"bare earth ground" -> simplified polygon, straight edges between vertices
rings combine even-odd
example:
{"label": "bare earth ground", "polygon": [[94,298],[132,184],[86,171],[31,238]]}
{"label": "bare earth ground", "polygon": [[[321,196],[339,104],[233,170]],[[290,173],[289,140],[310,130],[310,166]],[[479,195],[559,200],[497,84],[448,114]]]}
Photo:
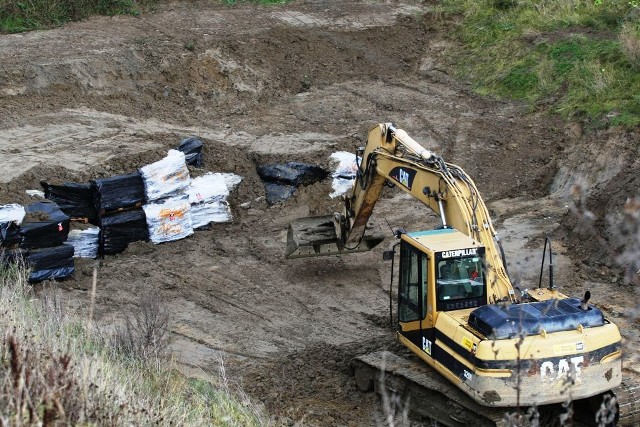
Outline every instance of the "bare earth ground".
{"label": "bare earth ground", "polygon": [[[187,374],[215,380],[222,360],[229,378],[280,422],[302,422],[307,425],[374,425],[382,419],[381,405],[373,395],[358,392],[349,374],[351,357],[376,349],[395,348],[388,310],[389,265],[381,262],[384,244],[370,253],[319,259],[285,261],[283,254],[287,223],[294,218],[334,211],[329,181],[300,189],[294,198],[280,205],[267,206],[255,166],[270,162],[301,161],[329,166],[329,154],[361,146],[369,126],[391,120],[413,137],[470,173],[483,193],[506,245],[510,273],[522,287],[537,287],[544,235],[553,237],[558,286],[566,293],[578,296],[590,288],[593,299],[621,328],[626,340],[625,376],[636,381],[640,325],[627,315],[639,298],[607,251],[591,237],[574,233],[576,219],[569,211],[568,197],[574,184],[584,184],[590,208],[601,218],[597,225],[615,252],[621,246],[612,236],[616,227],[601,220],[638,192],[638,135],[617,130],[594,132],[524,108],[519,104],[479,98],[464,84],[449,77],[443,54],[456,47],[447,38],[447,22],[431,13],[429,2],[309,0],[269,7],[245,4],[229,7],[214,2],[162,4],[157,12],[137,17],[94,18],[53,30],[0,36],[0,204],[32,202],[25,189],[39,188],[39,180],[79,182],[131,171],[161,158],[185,136],[196,135],[205,141],[205,169],[198,171],[234,172],[245,178],[231,198],[234,220],[180,241],[159,245],[137,243],[121,254],[105,258],[100,264],[96,311],[100,324],[110,325],[145,292],[155,292],[169,303],[172,315],[172,348],[181,367]],[[432,215],[406,196],[389,191],[373,213],[393,226],[415,230],[435,224]],[[93,260],[79,260],[74,278],[58,284],[62,296],[77,313],[87,313]]]}

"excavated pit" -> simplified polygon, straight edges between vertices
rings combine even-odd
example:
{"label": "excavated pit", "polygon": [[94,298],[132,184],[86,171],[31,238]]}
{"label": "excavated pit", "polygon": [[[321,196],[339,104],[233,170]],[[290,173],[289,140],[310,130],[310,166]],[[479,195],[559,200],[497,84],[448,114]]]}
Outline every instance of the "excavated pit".
{"label": "excavated pit", "polygon": [[[311,259],[285,260],[287,224],[297,217],[331,214],[336,208],[329,180],[299,189],[291,200],[268,207],[256,166],[295,161],[330,167],[329,154],[363,145],[368,128],[380,122],[392,121],[419,142],[464,168],[481,190],[505,243],[511,274],[522,287],[537,287],[544,235],[554,236],[557,282],[566,294],[580,295],[590,288],[593,301],[622,326],[629,352],[625,355],[625,374],[635,379],[639,324],[627,315],[632,288],[623,284],[623,272],[607,254],[597,261],[591,240],[575,238],[566,197],[579,179],[594,185],[592,199],[603,214],[613,212],[638,189],[637,135],[614,130],[600,133],[579,132],[556,118],[528,112],[524,105],[482,98],[447,74],[446,52],[456,47],[446,37],[446,22],[430,13],[429,1],[353,2],[307,0],[269,7],[242,3],[233,7],[210,2],[161,3],[157,12],[138,17],[97,17],[53,30],[0,36],[0,155],[0,204],[33,202],[24,190],[39,188],[39,180],[80,182],[129,172],[160,159],[184,137],[194,135],[205,141],[203,170],[191,170],[194,176],[206,171],[235,173],[245,178],[229,199],[234,219],[180,241],[162,244],[136,243],[119,255],[105,257],[99,266],[96,316],[100,324],[109,325],[151,288],[170,304],[173,352],[185,373],[216,381],[222,359],[229,379],[280,421],[300,421],[311,426],[374,425],[384,419],[383,408],[374,395],[359,393],[348,370],[350,358],[376,349],[401,351],[388,324],[389,265],[381,261],[385,242],[371,252]],[[434,225],[437,220],[407,196],[386,189],[373,215],[395,227],[416,230]],[[56,285],[69,309],[83,315],[88,306],[93,260],[77,260],[75,276]],[[604,139],[627,154],[612,161],[601,153],[597,173],[589,168],[585,152],[599,153]]]}

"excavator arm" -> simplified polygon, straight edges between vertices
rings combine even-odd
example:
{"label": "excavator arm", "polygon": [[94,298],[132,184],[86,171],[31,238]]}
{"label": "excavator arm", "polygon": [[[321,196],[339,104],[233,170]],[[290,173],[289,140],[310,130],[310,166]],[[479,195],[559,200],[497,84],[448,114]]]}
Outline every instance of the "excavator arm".
{"label": "excavator arm", "polygon": [[[366,235],[367,225],[384,186],[391,184],[414,197],[440,216],[443,227],[454,228],[486,246],[487,281],[491,286],[489,301],[513,300],[514,292],[503,262],[502,252],[498,250],[499,241],[486,207],[474,183],[460,167],[448,163],[409,137],[405,131],[396,128],[390,123],[376,125],[370,129],[366,146],[358,150],[359,166],[351,195],[343,197],[343,211],[330,217],[316,217],[315,229],[312,218],[292,222],[289,230],[288,257],[315,256],[370,249],[382,239],[368,239]],[[330,242],[335,244],[335,249],[301,251],[299,246],[318,246],[318,241],[312,238],[323,235],[325,249]],[[329,219],[333,220],[334,230],[330,229]]]}

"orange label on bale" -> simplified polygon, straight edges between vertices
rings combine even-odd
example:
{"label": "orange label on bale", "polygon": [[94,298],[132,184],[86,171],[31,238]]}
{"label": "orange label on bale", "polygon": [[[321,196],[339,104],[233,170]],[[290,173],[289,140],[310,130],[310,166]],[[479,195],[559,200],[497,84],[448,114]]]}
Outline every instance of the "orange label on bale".
{"label": "orange label on bale", "polygon": [[183,227],[179,224],[166,224],[166,223],[157,228],[157,234],[163,235],[165,236],[180,235],[183,231]]}
{"label": "orange label on bale", "polygon": [[185,165],[185,167],[180,168],[169,174],[163,177],[162,176],[162,180],[166,182],[169,181],[183,181],[187,179],[189,172]]}
{"label": "orange label on bale", "polygon": [[178,218],[182,219],[184,217],[185,213],[184,209],[172,209],[166,208],[168,209],[162,209],[159,213],[159,218],[163,220],[167,220],[172,221],[176,220]]}

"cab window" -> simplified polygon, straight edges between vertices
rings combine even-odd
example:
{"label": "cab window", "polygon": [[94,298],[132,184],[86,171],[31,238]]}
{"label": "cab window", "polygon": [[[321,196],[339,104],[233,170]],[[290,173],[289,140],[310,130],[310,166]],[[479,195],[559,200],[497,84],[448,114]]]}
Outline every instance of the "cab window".
{"label": "cab window", "polygon": [[414,321],[424,318],[425,314],[426,288],[428,259],[427,255],[402,241],[400,255],[400,270],[399,291],[398,295],[399,299],[399,305],[398,314],[400,322]]}
{"label": "cab window", "polygon": [[465,257],[467,258],[447,259],[439,260],[437,266],[437,295],[438,301],[449,301],[470,298],[476,298],[484,296],[484,271],[482,259],[478,257]]}

